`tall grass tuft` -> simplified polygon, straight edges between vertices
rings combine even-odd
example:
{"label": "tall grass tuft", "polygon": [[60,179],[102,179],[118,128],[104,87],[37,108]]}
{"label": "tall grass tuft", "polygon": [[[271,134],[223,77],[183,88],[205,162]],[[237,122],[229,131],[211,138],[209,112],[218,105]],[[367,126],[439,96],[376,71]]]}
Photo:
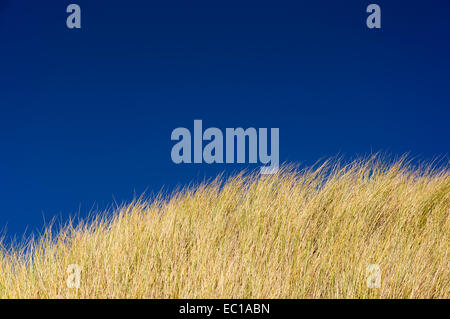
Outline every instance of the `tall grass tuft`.
{"label": "tall grass tuft", "polygon": [[[240,174],[224,181],[220,178],[208,183],[179,191],[166,199],[160,197],[151,201],[137,200],[120,207],[112,214],[105,214],[75,227],[70,223],[54,235],[48,230],[37,241],[30,241],[19,248],[0,250],[0,297],[5,298],[449,298],[450,177],[448,166],[436,170],[428,166],[414,167],[404,160],[391,163],[375,158],[355,161],[348,165],[331,162],[302,170],[286,166],[274,175]],[[67,288],[67,267],[72,264],[80,265],[81,273],[80,288]],[[366,268],[374,263],[380,267],[381,283],[380,288],[369,288]]]}

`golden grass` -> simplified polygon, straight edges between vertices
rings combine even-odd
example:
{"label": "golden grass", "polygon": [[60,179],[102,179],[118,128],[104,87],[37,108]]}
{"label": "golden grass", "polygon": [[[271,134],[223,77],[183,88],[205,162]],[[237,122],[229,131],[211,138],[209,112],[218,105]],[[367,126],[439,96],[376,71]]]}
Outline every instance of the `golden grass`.
{"label": "golden grass", "polygon": [[[30,242],[26,250],[17,248],[0,251],[0,297],[5,298],[449,298],[449,262],[448,253],[450,198],[450,176],[448,168],[433,170],[428,167],[413,168],[402,160],[389,165],[376,158],[354,162],[347,166],[329,162],[319,167],[301,170],[286,167],[275,175],[241,174],[222,183],[220,178],[210,183],[178,192],[166,200],[161,198],[151,201],[138,200],[117,209],[112,218],[100,217],[76,227],[67,226],[54,237],[48,230],[36,243]],[[67,268],[72,263],[82,267],[80,289],[66,287]],[[370,264],[379,264],[382,279],[380,288],[368,288],[366,269]]]}

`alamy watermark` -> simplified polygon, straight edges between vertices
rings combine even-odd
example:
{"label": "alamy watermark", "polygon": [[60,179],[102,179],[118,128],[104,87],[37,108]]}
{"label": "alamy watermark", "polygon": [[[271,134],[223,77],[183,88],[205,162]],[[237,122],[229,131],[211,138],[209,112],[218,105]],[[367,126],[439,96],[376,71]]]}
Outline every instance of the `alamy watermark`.
{"label": "alamy watermark", "polygon": [[79,5],[77,4],[71,4],[67,6],[66,11],[66,12],[71,14],[66,18],[66,24],[67,28],[72,29],[80,29],[81,27],[81,9]]}
{"label": "alamy watermark", "polygon": [[67,271],[68,277],[66,281],[67,287],[71,289],[75,288],[76,289],[80,288],[81,278],[81,270],[78,264],[72,264],[68,266]]}
{"label": "alamy watermark", "polygon": [[[68,29],[81,29],[81,9],[80,5],[76,4],[69,4],[66,9],[66,13],[70,13],[69,14],[66,20],[66,25]],[[381,7],[377,4],[373,3],[368,5],[366,9],[366,13],[371,13],[366,19],[366,24],[369,29],[381,29]]]}
{"label": "alamy watermark", "polygon": [[[177,128],[172,131],[171,138],[172,141],[178,141],[173,147],[171,153],[172,161],[177,164],[184,163],[205,163],[209,164],[216,163],[247,163],[260,163],[264,165],[261,169],[261,174],[273,174],[277,172],[279,168],[279,128],[270,128],[270,155],[269,153],[268,128],[262,128],[257,129],[252,127],[246,129],[240,128],[226,128],[225,135],[219,128],[211,127],[203,131],[203,125],[202,120],[194,120],[194,128],[193,137],[189,129],[182,127]],[[203,146],[203,141],[208,141],[207,145]]]}
{"label": "alamy watermark", "polygon": [[368,13],[372,13],[367,17],[366,21],[366,24],[369,29],[380,29],[381,27],[381,9],[379,5],[377,4],[370,4],[369,6],[368,4],[366,11]]}
{"label": "alamy watermark", "polygon": [[370,264],[366,269],[366,279],[367,287],[370,288],[380,288],[381,286],[381,270],[379,265],[377,264]]}

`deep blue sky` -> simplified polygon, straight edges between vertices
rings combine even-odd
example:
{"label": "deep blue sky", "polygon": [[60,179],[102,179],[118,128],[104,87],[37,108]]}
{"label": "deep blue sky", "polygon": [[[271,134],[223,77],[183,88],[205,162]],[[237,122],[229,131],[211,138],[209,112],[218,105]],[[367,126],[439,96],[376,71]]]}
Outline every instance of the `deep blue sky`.
{"label": "deep blue sky", "polygon": [[[450,148],[449,124],[450,112],[450,2],[446,0],[416,1],[397,0],[347,1],[324,0],[304,1],[184,1],[0,0],[0,228],[7,230],[7,238],[42,228],[44,215],[47,221],[54,216],[86,215],[93,207],[104,208],[116,202],[128,201],[145,191],[150,193],[210,177],[221,171],[230,172],[249,166],[245,165],[176,165],[172,163],[170,134],[174,128],[182,126],[192,129],[194,119],[202,119],[205,127],[280,127],[280,160],[310,165],[320,158],[340,154],[350,157],[382,150],[398,156],[406,152],[421,159],[447,156]],[[365,24],[367,14],[364,9],[371,3],[378,3],[382,9],[382,30],[369,30]],[[82,7],[82,30],[66,29],[66,5],[76,3]]]}

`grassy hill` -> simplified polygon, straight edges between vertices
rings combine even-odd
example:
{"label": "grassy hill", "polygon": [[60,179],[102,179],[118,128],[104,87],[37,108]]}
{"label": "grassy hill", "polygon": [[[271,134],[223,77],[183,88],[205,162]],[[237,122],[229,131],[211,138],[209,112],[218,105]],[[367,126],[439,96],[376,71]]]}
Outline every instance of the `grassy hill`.
{"label": "grassy hill", "polygon": [[[450,174],[447,168],[436,170],[426,167],[415,168],[402,161],[389,164],[377,158],[352,162],[344,167],[334,161],[301,171],[287,166],[275,175],[241,174],[223,181],[219,178],[213,182],[180,191],[165,199],[161,197],[153,201],[137,200],[110,213],[72,228],[70,224],[56,234],[47,231],[40,239],[21,248],[2,249],[0,253],[0,297],[7,298],[449,298]],[[380,266],[381,288],[368,288],[366,267],[373,264]],[[68,267],[75,263],[82,269],[79,289],[67,287]]]}

